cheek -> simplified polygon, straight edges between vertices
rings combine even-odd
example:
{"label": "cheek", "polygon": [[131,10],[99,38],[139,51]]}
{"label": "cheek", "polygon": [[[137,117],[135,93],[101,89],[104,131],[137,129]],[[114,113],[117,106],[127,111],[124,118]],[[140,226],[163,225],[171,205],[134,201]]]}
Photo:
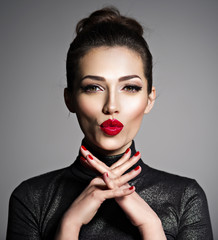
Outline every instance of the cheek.
{"label": "cheek", "polygon": [[143,118],[145,109],[147,105],[147,98],[143,97],[144,98],[138,98],[132,99],[129,101],[125,101],[125,104],[123,106],[125,109],[126,120],[128,120],[130,124],[132,122],[140,124],[142,119]]}
{"label": "cheek", "polygon": [[77,107],[76,111],[78,115],[81,115],[81,117],[85,117],[86,119],[90,120],[100,111],[99,106],[94,99],[86,97],[82,97],[77,99]]}

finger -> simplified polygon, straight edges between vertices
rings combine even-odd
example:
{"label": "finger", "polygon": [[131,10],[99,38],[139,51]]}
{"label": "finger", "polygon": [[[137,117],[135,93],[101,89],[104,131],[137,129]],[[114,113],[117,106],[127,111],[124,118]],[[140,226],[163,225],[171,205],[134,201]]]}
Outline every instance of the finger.
{"label": "finger", "polygon": [[93,179],[92,179],[88,186],[89,187],[98,188],[104,190],[108,189],[108,188],[103,178],[99,176],[97,177]]}
{"label": "finger", "polygon": [[121,158],[116,162],[112,165],[111,166],[110,168],[113,169],[119,166],[125,162],[128,161],[131,155],[131,150],[132,149],[128,148]]}
{"label": "finger", "polygon": [[98,174],[100,173],[90,165],[87,159],[86,159],[82,156],[80,156],[80,161],[83,166],[90,169],[94,172]]}
{"label": "finger", "polygon": [[82,156],[80,156],[80,161],[82,164],[84,166],[88,168],[91,168],[91,166],[88,162],[87,159]]}
{"label": "finger", "polygon": [[87,159],[87,156],[90,155],[95,159],[95,161],[99,162],[97,163],[102,163],[102,161],[101,161],[92,154],[91,153],[90,151],[85,148],[86,147],[82,145],[80,148],[80,150],[83,156]]}
{"label": "finger", "polygon": [[[109,170],[108,166],[106,165],[101,161],[93,155],[83,146],[81,146],[80,150],[82,154],[87,160],[89,162],[87,162],[93,169],[98,170],[96,171],[102,174],[107,171]],[[93,160],[95,161],[92,161]]]}
{"label": "finger", "polygon": [[105,172],[110,171],[109,167],[107,166],[92,155],[90,154],[88,154],[86,158],[91,167],[101,174],[103,174]]}
{"label": "finger", "polygon": [[103,179],[105,183],[108,188],[109,189],[113,189],[117,187],[115,184],[114,180],[113,180],[110,178],[108,173],[106,171],[103,175]]}
{"label": "finger", "polygon": [[[127,183],[131,180],[135,178],[135,177],[141,173],[141,168],[142,167],[138,166],[136,168],[129,172],[116,179],[114,183],[113,184],[120,187],[121,186],[122,186]],[[106,184],[107,186],[107,183]]]}
{"label": "finger", "polygon": [[126,186],[127,183],[138,175],[139,175],[141,171],[141,167],[139,166],[136,167],[136,168],[122,176],[116,179],[111,179],[108,174],[107,172],[103,174],[103,179],[106,185],[109,189],[114,189],[118,187]]}
{"label": "finger", "polygon": [[114,169],[113,168],[113,173],[118,176],[120,176],[130,168],[136,163],[138,162],[141,156],[140,152],[136,152],[134,156],[127,161],[123,163],[123,164],[119,166]]}
{"label": "finger", "polygon": [[109,190],[102,191],[102,194],[104,194],[104,198],[106,199],[117,198],[126,196],[131,194],[135,191],[135,187],[133,186],[125,188],[120,188]]}

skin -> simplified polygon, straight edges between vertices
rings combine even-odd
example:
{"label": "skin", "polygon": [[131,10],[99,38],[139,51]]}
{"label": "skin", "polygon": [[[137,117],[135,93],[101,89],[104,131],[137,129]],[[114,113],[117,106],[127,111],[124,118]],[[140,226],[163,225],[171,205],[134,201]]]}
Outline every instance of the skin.
{"label": "skin", "polygon": [[[71,112],[76,113],[80,126],[85,136],[85,140],[100,152],[103,150],[103,154],[112,155],[123,153],[130,146],[132,141],[140,127],[144,114],[149,112],[154,104],[155,96],[155,88],[153,88],[151,93],[148,97],[147,90],[147,81],[144,75],[143,64],[139,55],[133,51],[125,47],[101,47],[90,50],[80,61],[80,66],[81,78],[76,85],[76,89],[72,103],[72,98],[66,90],[65,95],[66,103]],[[118,135],[112,137],[107,135],[100,130],[100,124],[106,120],[115,118],[125,125],[123,129]],[[128,87],[133,85],[142,88],[138,92]],[[82,88],[89,86],[93,87],[85,91]]]}
{"label": "skin", "polygon": [[[140,127],[143,116],[149,112],[153,106],[155,98],[155,87],[152,88],[152,92],[148,95],[147,90],[147,81],[144,75],[142,60],[137,53],[125,47],[101,47],[90,50],[80,61],[81,79],[75,85],[75,94],[72,96],[65,88],[65,99],[67,107],[71,112],[76,113],[80,126],[85,136],[85,141],[100,152],[106,155],[111,155],[123,153],[131,144]],[[81,147],[80,151],[84,157],[80,160],[85,167],[91,168],[99,173],[99,177],[93,179],[87,187],[81,194],[72,204],[63,217],[56,235],[56,240],[78,239],[80,229],[83,225],[88,223],[94,216],[103,202],[107,199],[114,198],[130,220],[132,224],[138,228],[143,239],[150,240],[157,240],[166,239],[160,220],[156,214],[149,206],[135,191],[135,187],[130,187],[128,182],[142,172],[140,167],[125,174],[124,173],[140,159],[141,154],[139,153],[130,158],[131,154],[130,150],[123,154],[122,158],[110,167],[106,165],[94,156],[87,150]],[[120,133],[114,136],[110,136],[104,133],[100,128],[100,124],[106,120],[115,118],[124,124],[124,128]]]}

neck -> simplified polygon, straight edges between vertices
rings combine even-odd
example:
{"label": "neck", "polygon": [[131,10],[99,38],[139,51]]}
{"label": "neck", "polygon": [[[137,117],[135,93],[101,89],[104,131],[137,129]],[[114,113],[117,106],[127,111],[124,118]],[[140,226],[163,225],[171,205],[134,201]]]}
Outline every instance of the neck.
{"label": "neck", "polygon": [[[111,152],[107,152],[86,141],[86,139],[83,139],[82,144],[83,145],[96,157],[107,165],[110,166],[114,163],[121,158],[124,153],[116,154],[116,155]],[[132,141],[132,143],[130,147],[131,151],[131,156],[132,156],[136,153],[134,141]]]}
{"label": "neck", "polygon": [[[72,165],[71,167],[71,171],[74,175],[76,177],[82,181],[89,181],[95,177],[99,175],[98,174],[92,170],[82,165],[80,160],[81,152],[79,152],[79,154],[76,160]],[[104,151],[99,151],[99,149],[94,146],[95,147],[92,146],[83,139],[82,144],[83,145],[96,157],[103,162],[109,167],[119,160],[122,157],[123,153],[122,154],[114,155],[106,155]],[[142,167],[142,171],[145,167],[145,166],[142,161],[141,159],[129,169],[126,171],[128,172],[132,170],[139,165]],[[132,156],[136,153],[134,141],[132,141],[132,143],[130,147],[131,151],[131,156]],[[138,178],[139,176],[135,177]]]}
{"label": "neck", "polygon": [[[119,150],[121,149],[110,150],[106,150],[99,147],[95,145],[92,142],[88,141],[85,137],[82,141],[82,144],[86,146],[87,149],[91,149],[92,150],[88,150],[93,154],[94,154],[93,152],[94,152],[96,153],[95,154],[103,156],[108,157],[117,155],[121,155],[127,150],[125,149],[122,151]],[[128,147],[127,145],[127,148],[131,146],[133,141],[131,141],[129,145]]]}

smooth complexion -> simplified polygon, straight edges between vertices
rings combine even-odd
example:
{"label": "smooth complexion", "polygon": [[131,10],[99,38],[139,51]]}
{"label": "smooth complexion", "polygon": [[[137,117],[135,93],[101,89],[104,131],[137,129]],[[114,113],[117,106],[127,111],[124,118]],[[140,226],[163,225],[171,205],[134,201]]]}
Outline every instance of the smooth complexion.
{"label": "smooth complexion", "polygon": [[[76,81],[74,95],[70,94],[65,88],[65,97],[66,103],[70,111],[76,113],[79,122],[85,136],[86,142],[94,147],[99,151],[105,154],[117,154],[122,153],[129,147],[139,128],[144,114],[149,112],[154,104],[155,96],[155,90],[153,87],[151,93],[147,95],[147,81],[144,76],[142,60],[138,54],[131,50],[125,47],[99,47],[91,50],[81,59],[80,64],[81,79]],[[150,207],[135,191],[135,187],[128,184],[129,181],[137,176],[142,171],[139,166],[129,172],[125,172],[137,163],[142,155],[138,152],[131,158],[131,150],[126,151],[118,161],[109,167],[89,152],[84,146],[80,148],[82,156],[81,160],[85,166],[97,171],[100,175],[93,179],[90,183],[71,205],[62,218],[55,240],[60,240],[73,239],[78,240],[78,238],[81,227],[92,220],[102,203],[109,198],[113,198],[122,209],[134,226],[138,228],[143,240],[159,240],[166,239],[161,222],[156,214]],[[114,135],[107,134],[107,131],[102,131],[101,127],[108,126],[112,127],[120,125],[122,124],[122,130],[118,133]],[[113,121],[108,121],[108,119],[117,119]]]}
{"label": "smooth complexion", "polygon": [[[123,153],[131,144],[132,140],[138,132],[144,114],[148,113],[151,109],[154,103],[155,97],[155,90],[153,87],[151,94],[147,94],[147,81],[144,75],[143,63],[138,53],[125,47],[100,47],[91,49],[80,61],[80,67],[81,79],[77,82],[73,100],[66,89],[65,96],[66,103],[70,111],[76,113],[80,126],[85,136],[85,140],[99,151],[109,155],[113,155]],[[114,136],[110,136],[101,130],[100,125],[108,119],[116,119],[121,122],[124,126],[121,132]]]}

